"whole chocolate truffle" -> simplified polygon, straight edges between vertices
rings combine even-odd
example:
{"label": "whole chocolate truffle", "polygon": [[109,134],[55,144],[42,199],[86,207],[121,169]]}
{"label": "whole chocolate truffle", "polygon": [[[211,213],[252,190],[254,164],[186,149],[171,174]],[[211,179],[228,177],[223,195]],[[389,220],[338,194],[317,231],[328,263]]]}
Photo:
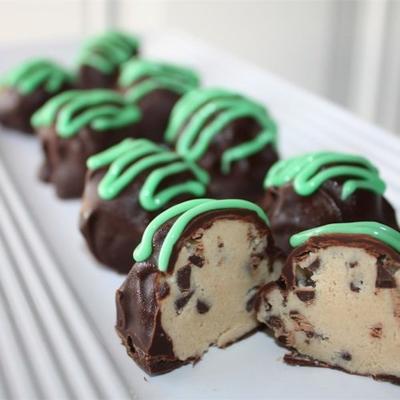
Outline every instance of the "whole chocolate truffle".
{"label": "whole chocolate truffle", "polygon": [[288,364],[337,368],[350,373],[371,376],[377,379],[400,383],[400,367],[398,362],[400,353],[400,327],[399,323],[400,307],[400,233],[384,225],[374,222],[355,222],[328,225],[302,232],[292,237],[291,242],[295,249],[290,255],[282,271],[282,276],[278,282],[267,285],[261,290],[256,302],[258,320],[271,328],[279,342],[290,349],[290,353],[285,356],[285,360]]}
{"label": "whole chocolate truffle", "polygon": [[117,331],[130,356],[149,374],[165,373],[186,363],[197,362],[210,346],[226,347],[258,327],[253,305],[256,294],[261,285],[277,278],[281,270],[281,262],[277,256],[265,214],[254,204],[244,200],[218,200],[196,199],[179,204],[165,211],[154,219],[146,229],[141,242],[134,252],[136,262],[116,296],[117,308]]}
{"label": "whole chocolate truffle", "polygon": [[53,98],[34,114],[32,120],[42,144],[44,159],[40,172],[40,180],[52,183],[55,187],[57,195],[61,198],[76,198],[82,195],[86,171],[86,161],[88,157],[103,150],[127,137],[135,137],[137,133],[137,123],[140,118],[140,111],[133,105],[127,104],[121,95],[110,90],[103,90],[99,89],[88,91],[67,91]]}
{"label": "whole chocolate truffle", "polygon": [[90,39],[84,44],[80,52],[78,62],[79,66],[78,71],[78,87],[84,89],[109,88],[115,88],[118,78],[121,66],[132,57],[138,55],[139,42],[136,37],[120,32],[111,31]]}
{"label": "whole chocolate truffle", "polygon": [[34,131],[31,125],[31,116],[48,100],[52,97],[68,89],[72,89],[72,76],[52,61],[39,59],[34,59],[23,63],[9,72],[0,82],[0,123],[7,127],[26,133],[33,133]]}
{"label": "whole chocolate truffle", "polygon": [[289,239],[295,233],[318,226],[338,222],[350,222],[367,220],[380,222],[397,229],[397,224],[394,210],[387,200],[383,197],[386,185],[382,180],[376,167],[363,157],[354,155],[330,152],[316,152],[280,161],[275,164],[267,174],[264,185],[267,190],[261,204],[270,219],[272,229],[277,245],[288,254],[290,250]]}
{"label": "whole chocolate truffle", "polygon": [[196,162],[209,172],[211,179],[209,190],[212,196],[218,198],[242,198],[257,201],[263,192],[262,185],[265,172],[278,158],[276,147],[276,126],[263,106],[244,96],[221,89],[207,88],[194,90],[182,97],[173,109],[165,137],[166,142],[172,145],[179,154],[188,159]]}
{"label": "whole chocolate truffle", "polygon": [[172,108],[181,96],[199,85],[199,77],[195,72],[189,69],[176,65],[155,62],[148,60],[134,58],[123,65],[118,82],[118,87],[125,95],[128,101],[135,103],[142,112],[142,118],[140,124],[141,136],[157,142],[163,142],[163,137],[165,132]]}
{"label": "whole chocolate truffle", "polygon": [[207,173],[195,164],[184,160],[179,155],[145,139],[125,139],[124,141],[88,159],[88,170],[80,215],[80,229],[91,251],[100,262],[121,273],[128,273],[132,265],[132,251],[139,242],[146,227],[154,217],[166,208],[185,200],[206,195],[209,178]]}

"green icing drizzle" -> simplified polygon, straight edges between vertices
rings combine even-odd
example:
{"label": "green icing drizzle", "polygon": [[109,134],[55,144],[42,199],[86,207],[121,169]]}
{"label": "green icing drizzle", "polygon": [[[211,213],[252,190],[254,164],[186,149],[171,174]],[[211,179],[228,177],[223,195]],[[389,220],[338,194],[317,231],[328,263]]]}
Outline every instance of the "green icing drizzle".
{"label": "green icing drizzle", "polygon": [[[143,172],[148,169],[154,169],[147,177],[139,192],[139,202],[144,209],[151,211],[159,209],[167,204],[172,199],[182,194],[187,193],[197,196],[204,196],[209,180],[209,176],[205,171],[195,164],[187,161],[183,161],[180,156],[146,139],[126,139],[120,143],[88,159],[87,164],[88,168],[93,170],[107,166],[110,166],[100,183],[98,189],[99,196],[105,200],[113,199]],[[177,174],[190,172],[195,178],[168,187],[157,193],[157,189],[163,180]]]}
{"label": "green icing drizzle", "polygon": [[264,187],[281,186],[289,182],[293,182],[293,186],[297,194],[304,196],[308,196],[312,194],[317,190],[328,180],[332,178],[343,176],[349,178],[344,182],[341,196],[344,200],[357,190],[364,189],[372,191],[379,194],[383,194],[386,188],[384,181],[379,177],[379,173],[375,166],[363,157],[354,155],[330,152],[316,152],[277,162],[269,171],[264,182]]}
{"label": "green icing drizzle", "polygon": [[168,209],[153,219],[144,232],[141,242],[134,251],[134,259],[138,262],[145,261],[151,256],[153,249],[153,239],[155,234],[160,227],[172,218],[178,217],[171,227],[163,242],[158,259],[158,266],[159,270],[165,272],[168,268],[170,258],[174,247],[187,226],[193,219],[202,214],[213,210],[230,209],[246,209],[254,212],[267,224],[269,223],[267,217],[261,208],[254,204],[246,200],[230,199],[223,200],[203,199],[197,199],[181,203]]}
{"label": "green icing drizzle", "polygon": [[72,91],[68,91],[52,98],[32,116],[32,123],[34,127],[56,125],[56,129],[57,133],[60,137],[67,138],[74,136],[85,126],[90,126],[93,130],[100,131],[104,131],[121,128],[137,122],[140,118],[140,111],[133,105],[127,103],[122,95],[110,90],[96,89],[98,90],[82,91],[76,90]]}
{"label": "green icing drizzle", "polygon": [[333,234],[345,234],[352,235],[356,234],[367,235],[376,239],[384,243],[399,252],[400,252],[400,232],[397,231],[385,225],[375,222],[363,222],[341,223],[331,224],[307,230],[293,235],[290,239],[290,243],[292,247],[297,247],[303,244],[312,237]]}
{"label": "green icing drizzle", "polygon": [[97,69],[106,74],[112,73],[117,66],[129,60],[132,56],[136,54],[139,46],[138,38],[119,32],[111,31],[99,36],[89,39],[83,47],[78,61],[80,65],[87,65]]}
{"label": "green icing drizzle", "polygon": [[169,125],[165,134],[165,140],[170,143],[176,142],[176,149],[179,154],[192,161],[197,161],[204,155],[213,139],[228,124],[237,119],[247,117],[254,118],[262,128],[255,138],[225,151],[222,156],[221,168],[223,173],[229,173],[232,162],[248,157],[260,151],[268,144],[276,145],[277,128],[263,106],[251,100],[237,94],[221,89],[207,89],[196,89],[182,97],[177,103],[172,112]]}
{"label": "green icing drizzle", "polygon": [[141,59],[132,59],[123,65],[119,81],[119,87],[126,88],[133,86],[125,94],[128,101],[136,102],[152,91],[159,89],[167,89],[182,94],[191,90],[199,85],[199,79],[196,73],[189,69],[173,65],[153,62]]}
{"label": "green icing drizzle", "polygon": [[61,89],[64,84],[72,82],[72,76],[56,64],[48,60],[34,59],[23,63],[9,72],[1,82],[1,86],[11,87],[15,87],[20,93],[25,94],[31,93],[41,86],[49,93],[54,93]]}

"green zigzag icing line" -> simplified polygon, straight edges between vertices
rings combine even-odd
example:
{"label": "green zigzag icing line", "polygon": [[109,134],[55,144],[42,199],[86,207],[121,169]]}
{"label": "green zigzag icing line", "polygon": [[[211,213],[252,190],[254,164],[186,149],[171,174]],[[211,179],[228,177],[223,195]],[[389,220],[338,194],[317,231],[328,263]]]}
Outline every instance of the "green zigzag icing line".
{"label": "green zigzag icing line", "polygon": [[20,93],[25,94],[31,93],[40,87],[42,87],[49,93],[54,93],[61,89],[64,84],[72,83],[72,75],[63,70],[60,66],[50,61],[41,59],[33,59],[23,63],[9,72],[1,82],[0,85],[7,87],[15,87]]}
{"label": "green zigzag icing line", "polygon": [[65,92],[52,98],[33,115],[31,122],[34,127],[44,126],[48,127],[55,124],[57,134],[61,137],[65,138],[69,138],[75,135],[85,126],[89,126],[96,131],[105,131],[125,127],[135,123],[140,119],[140,111],[133,105],[127,103],[122,95],[110,90],[96,89],[98,90],[81,91],[77,90]]}
{"label": "green zigzag icing line", "polygon": [[341,196],[344,201],[346,199],[357,190],[364,189],[380,194],[385,192],[386,186],[383,180],[379,177],[379,173],[375,166],[363,157],[354,155],[330,152],[315,152],[277,162],[269,171],[264,182],[264,187],[266,188],[274,186],[279,187],[289,182],[293,182],[293,186],[296,193],[302,196],[308,196],[312,194],[316,191],[329,179],[342,176],[349,178],[344,182]]}
{"label": "green zigzag icing line", "polygon": [[225,151],[222,156],[221,169],[224,174],[229,173],[232,163],[250,156],[260,151],[269,144],[276,145],[277,129],[276,125],[263,106],[238,94],[221,89],[205,88],[190,91],[178,101],[172,112],[165,136],[165,140],[169,143],[175,143],[176,151],[183,156],[193,161],[199,160],[206,152],[214,137],[230,123],[237,119],[245,117],[254,118],[261,126],[260,131],[255,138]]}
{"label": "green zigzag icing line", "polygon": [[[89,158],[87,162],[88,169],[95,170],[109,165],[109,168],[99,185],[98,190],[99,196],[105,200],[113,199],[142,173],[148,170],[152,170],[146,179],[139,193],[139,201],[142,207],[149,211],[154,211],[159,209],[175,198],[182,194],[188,194],[198,197],[205,194],[209,180],[208,174],[196,164],[182,160],[180,156],[146,139],[127,139],[108,149]],[[193,175],[193,179],[187,179],[183,182],[172,185],[159,192],[156,190],[164,180],[177,174],[189,172]]]}
{"label": "green zigzag icing line", "polygon": [[160,214],[150,222],[143,235],[141,242],[134,251],[134,258],[138,263],[147,260],[152,255],[153,249],[153,238],[155,234],[161,226],[170,220],[177,217],[170,229],[163,242],[158,259],[158,269],[163,272],[167,271],[171,255],[174,247],[189,223],[201,214],[216,210],[231,209],[243,209],[255,212],[266,224],[269,224],[267,217],[261,208],[255,204],[245,200],[231,199],[220,200],[206,199],[197,199],[184,202],[170,208]]}
{"label": "green zigzag icing line", "polygon": [[138,52],[139,42],[136,37],[119,32],[110,31],[102,35],[89,39],[82,48],[78,61],[79,65],[87,65],[99,70],[106,74],[112,73],[116,67],[127,61]]}
{"label": "green zigzag icing line", "polygon": [[297,247],[302,245],[308,241],[312,237],[314,237],[332,234],[345,234],[351,235],[360,234],[369,236],[378,240],[392,248],[398,252],[400,252],[400,232],[397,231],[387,226],[377,222],[366,221],[366,222],[339,223],[327,225],[307,230],[293,235],[290,239],[290,243],[292,247]]}
{"label": "green zigzag icing line", "polygon": [[136,102],[151,92],[158,89],[167,89],[182,94],[187,92],[195,88],[199,85],[199,77],[195,72],[189,69],[170,64],[159,63],[141,59],[132,59],[123,65],[118,84],[123,88],[128,88],[125,94],[128,101]]}

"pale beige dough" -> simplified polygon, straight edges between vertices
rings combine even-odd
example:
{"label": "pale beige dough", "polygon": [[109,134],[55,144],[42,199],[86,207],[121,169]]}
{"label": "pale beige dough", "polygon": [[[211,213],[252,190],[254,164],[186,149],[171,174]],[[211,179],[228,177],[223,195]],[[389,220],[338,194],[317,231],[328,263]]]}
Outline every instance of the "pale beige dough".
{"label": "pale beige dough", "polygon": [[[267,236],[259,231],[255,225],[247,221],[221,218],[215,221],[208,229],[196,231],[179,252],[173,274],[161,277],[161,284],[165,281],[169,284],[170,293],[161,303],[161,321],[164,331],[172,339],[174,353],[178,359],[199,358],[212,344],[222,347],[236,340],[257,327],[258,323],[253,309],[249,311],[246,308],[247,303],[263,284],[278,277],[282,268],[278,262],[270,266],[271,261],[266,253],[267,243]],[[190,288],[183,291],[177,286],[177,272],[188,264],[191,265]],[[186,305],[180,311],[175,307],[175,300],[192,291],[193,293]],[[188,258],[194,255],[199,256],[205,261],[201,268],[190,263]],[[210,306],[207,312],[200,314],[196,306],[198,299]]]}
{"label": "pale beige dough", "polygon": [[[335,246],[322,249],[303,260],[297,269],[302,276],[301,270],[309,265],[318,257],[320,265],[310,278],[315,282],[315,296],[313,300],[306,303],[300,300],[295,293],[290,292],[285,303],[281,291],[277,288],[264,295],[258,314],[258,320],[262,322],[273,321],[275,326],[275,333],[277,337],[284,335],[288,345],[296,349],[299,353],[357,374],[378,375],[382,374],[400,377],[400,289],[375,288],[377,273],[376,258],[360,248]],[[396,285],[400,287],[400,269],[395,273]],[[300,285],[305,283],[300,278]],[[307,289],[314,290],[309,285]]]}

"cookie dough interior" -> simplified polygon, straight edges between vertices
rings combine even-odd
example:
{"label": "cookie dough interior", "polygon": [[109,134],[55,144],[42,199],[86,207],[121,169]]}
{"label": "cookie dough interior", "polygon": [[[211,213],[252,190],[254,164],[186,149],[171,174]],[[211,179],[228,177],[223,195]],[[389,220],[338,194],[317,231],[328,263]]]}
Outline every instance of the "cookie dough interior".
{"label": "cookie dough interior", "polygon": [[195,231],[179,252],[174,267],[174,273],[170,275],[163,275],[160,285],[167,283],[170,289],[169,294],[161,303],[162,326],[166,333],[172,340],[175,355],[181,360],[200,357],[210,345],[225,346],[253,330],[258,324],[253,311],[252,304],[256,292],[263,283],[279,276],[280,264],[273,265],[266,253],[267,245],[267,236],[258,230],[254,224],[240,220],[218,219],[207,229],[200,228]]}
{"label": "cookie dough interior", "polygon": [[331,366],[339,367],[353,373],[378,376],[389,375],[400,377],[399,353],[400,341],[400,266],[394,264],[388,268],[393,274],[393,287],[376,287],[379,264],[387,261],[383,255],[378,258],[361,248],[342,246],[332,246],[312,252],[301,261],[295,264],[295,289],[288,292],[285,299],[284,294],[276,285],[274,289],[265,291],[258,314],[258,319],[272,327],[279,341],[303,355]]}

